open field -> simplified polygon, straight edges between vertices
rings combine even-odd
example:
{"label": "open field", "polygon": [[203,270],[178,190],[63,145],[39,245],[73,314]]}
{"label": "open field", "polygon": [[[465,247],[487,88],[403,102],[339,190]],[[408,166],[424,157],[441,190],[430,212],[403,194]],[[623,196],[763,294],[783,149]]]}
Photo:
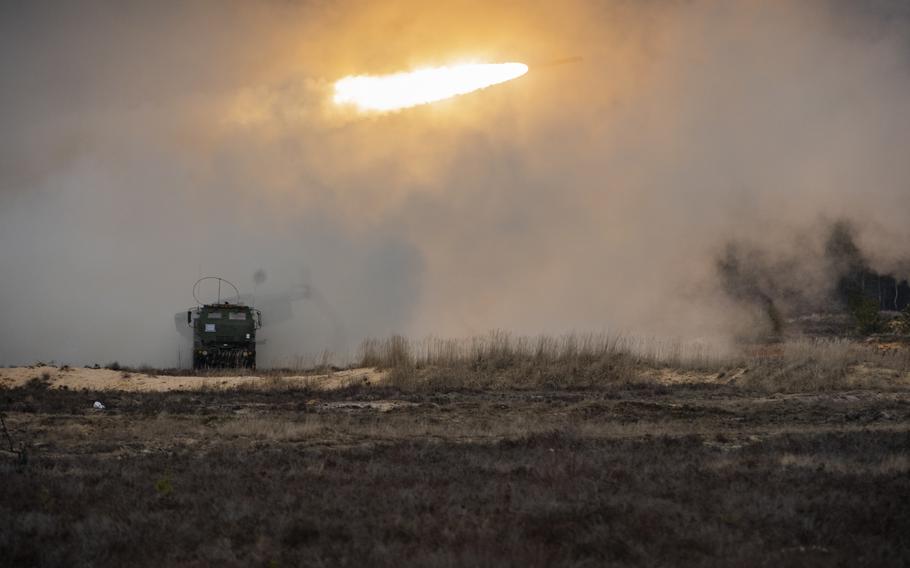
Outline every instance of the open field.
{"label": "open field", "polygon": [[[579,360],[558,379],[554,360],[532,362],[522,355],[506,364],[419,361],[413,354],[390,361],[379,349],[374,363],[385,369],[375,382],[349,381],[335,389],[299,380],[261,379],[258,384],[168,390],[74,389],[38,377],[0,390],[0,399],[14,450],[25,444],[24,461],[11,451],[0,454],[0,557],[9,565],[403,565],[675,565],[816,566],[840,565],[901,566],[910,563],[910,397],[902,355],[880,355],[878,346],[796,344],[722,362],[725,370],[696,364],[676,371],[636,358],[630,363]],[[104,401],[105,411],[92,410],[94,400]],[[541,378],[520,379],[537,369]]]}

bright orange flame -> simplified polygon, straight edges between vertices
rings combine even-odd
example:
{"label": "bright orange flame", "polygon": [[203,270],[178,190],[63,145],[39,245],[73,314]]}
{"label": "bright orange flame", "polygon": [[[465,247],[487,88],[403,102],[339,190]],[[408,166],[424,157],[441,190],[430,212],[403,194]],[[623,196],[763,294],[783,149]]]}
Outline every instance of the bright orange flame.
{"label": "bright orange flame", "polygon": [[507,63],[485,64],[475,63],[422,69],[382,76],[348,76],[336,82],[334,100],[338,104],[353,104],[363,111],[390,111],[435,102],[511,80],[523,75],[529,70],[526,64],[511,62]]}

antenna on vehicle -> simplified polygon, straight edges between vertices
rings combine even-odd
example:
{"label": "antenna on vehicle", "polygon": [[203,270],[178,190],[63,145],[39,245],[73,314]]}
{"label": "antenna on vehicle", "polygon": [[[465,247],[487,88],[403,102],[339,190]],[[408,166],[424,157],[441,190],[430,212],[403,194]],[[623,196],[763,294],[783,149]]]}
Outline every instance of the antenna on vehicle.
{"label": "antenna on vehicle", "polygon": [[224,282],[233,288],[239,302],[239,289],[234,284],[227,280],[220,277],[212,276],[205,276],[196,281],[193,288],[193,296],[197,303],[197,305],[201,305],[205,304],[199,299],[197,294],[200,283],[206,280],[218,280],[218,298],[217,303],[221,303],[221,283]]}

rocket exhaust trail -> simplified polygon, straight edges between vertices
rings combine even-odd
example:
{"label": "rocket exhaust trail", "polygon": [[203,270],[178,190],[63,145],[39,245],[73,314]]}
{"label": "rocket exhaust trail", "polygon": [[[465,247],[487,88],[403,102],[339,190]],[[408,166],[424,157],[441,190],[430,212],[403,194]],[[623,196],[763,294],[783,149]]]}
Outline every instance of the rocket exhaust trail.
{"label": "rocket exhaust trail", "polygon": [[471,63],[419,69],[382,76],[349,76],[336,81],[334,100],[337,104],[353,104],[363,112],[375,111],[380,112],[401,109],[451,98],[518,78],[528,72],[528,66],[518,62],[499,63]]}

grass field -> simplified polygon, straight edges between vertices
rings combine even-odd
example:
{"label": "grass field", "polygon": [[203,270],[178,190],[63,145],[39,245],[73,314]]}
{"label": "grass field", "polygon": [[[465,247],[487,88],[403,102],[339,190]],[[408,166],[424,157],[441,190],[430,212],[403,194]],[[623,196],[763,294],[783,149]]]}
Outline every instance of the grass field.
{"label": "grass field", "polygon": [[[372,363],[389,371],[386,383],[319,390],[272,378],[260,388],[204,389],[167,392],[78,391],[49,388],[42,380],[0,391],[0,399],[14,450],[26,443],[26,463],[9,451],[0,455],[0,560],[15,566],[103,565],[268,566],[322,565],[519,566],[585,565],[902,566],[910,564],[910,411],[904,355],[857,344],[796,343],[745,355],[675,365],[703,381],[667,382],[660,379],[660,360],[622,348],[584,355],[586,349],[558,350],[550,356],[510,349],[472,351],[435,359],[407,344],[388,341],[364,350]],[[91,409],[95,399],[107,404],[104,412]]]}

